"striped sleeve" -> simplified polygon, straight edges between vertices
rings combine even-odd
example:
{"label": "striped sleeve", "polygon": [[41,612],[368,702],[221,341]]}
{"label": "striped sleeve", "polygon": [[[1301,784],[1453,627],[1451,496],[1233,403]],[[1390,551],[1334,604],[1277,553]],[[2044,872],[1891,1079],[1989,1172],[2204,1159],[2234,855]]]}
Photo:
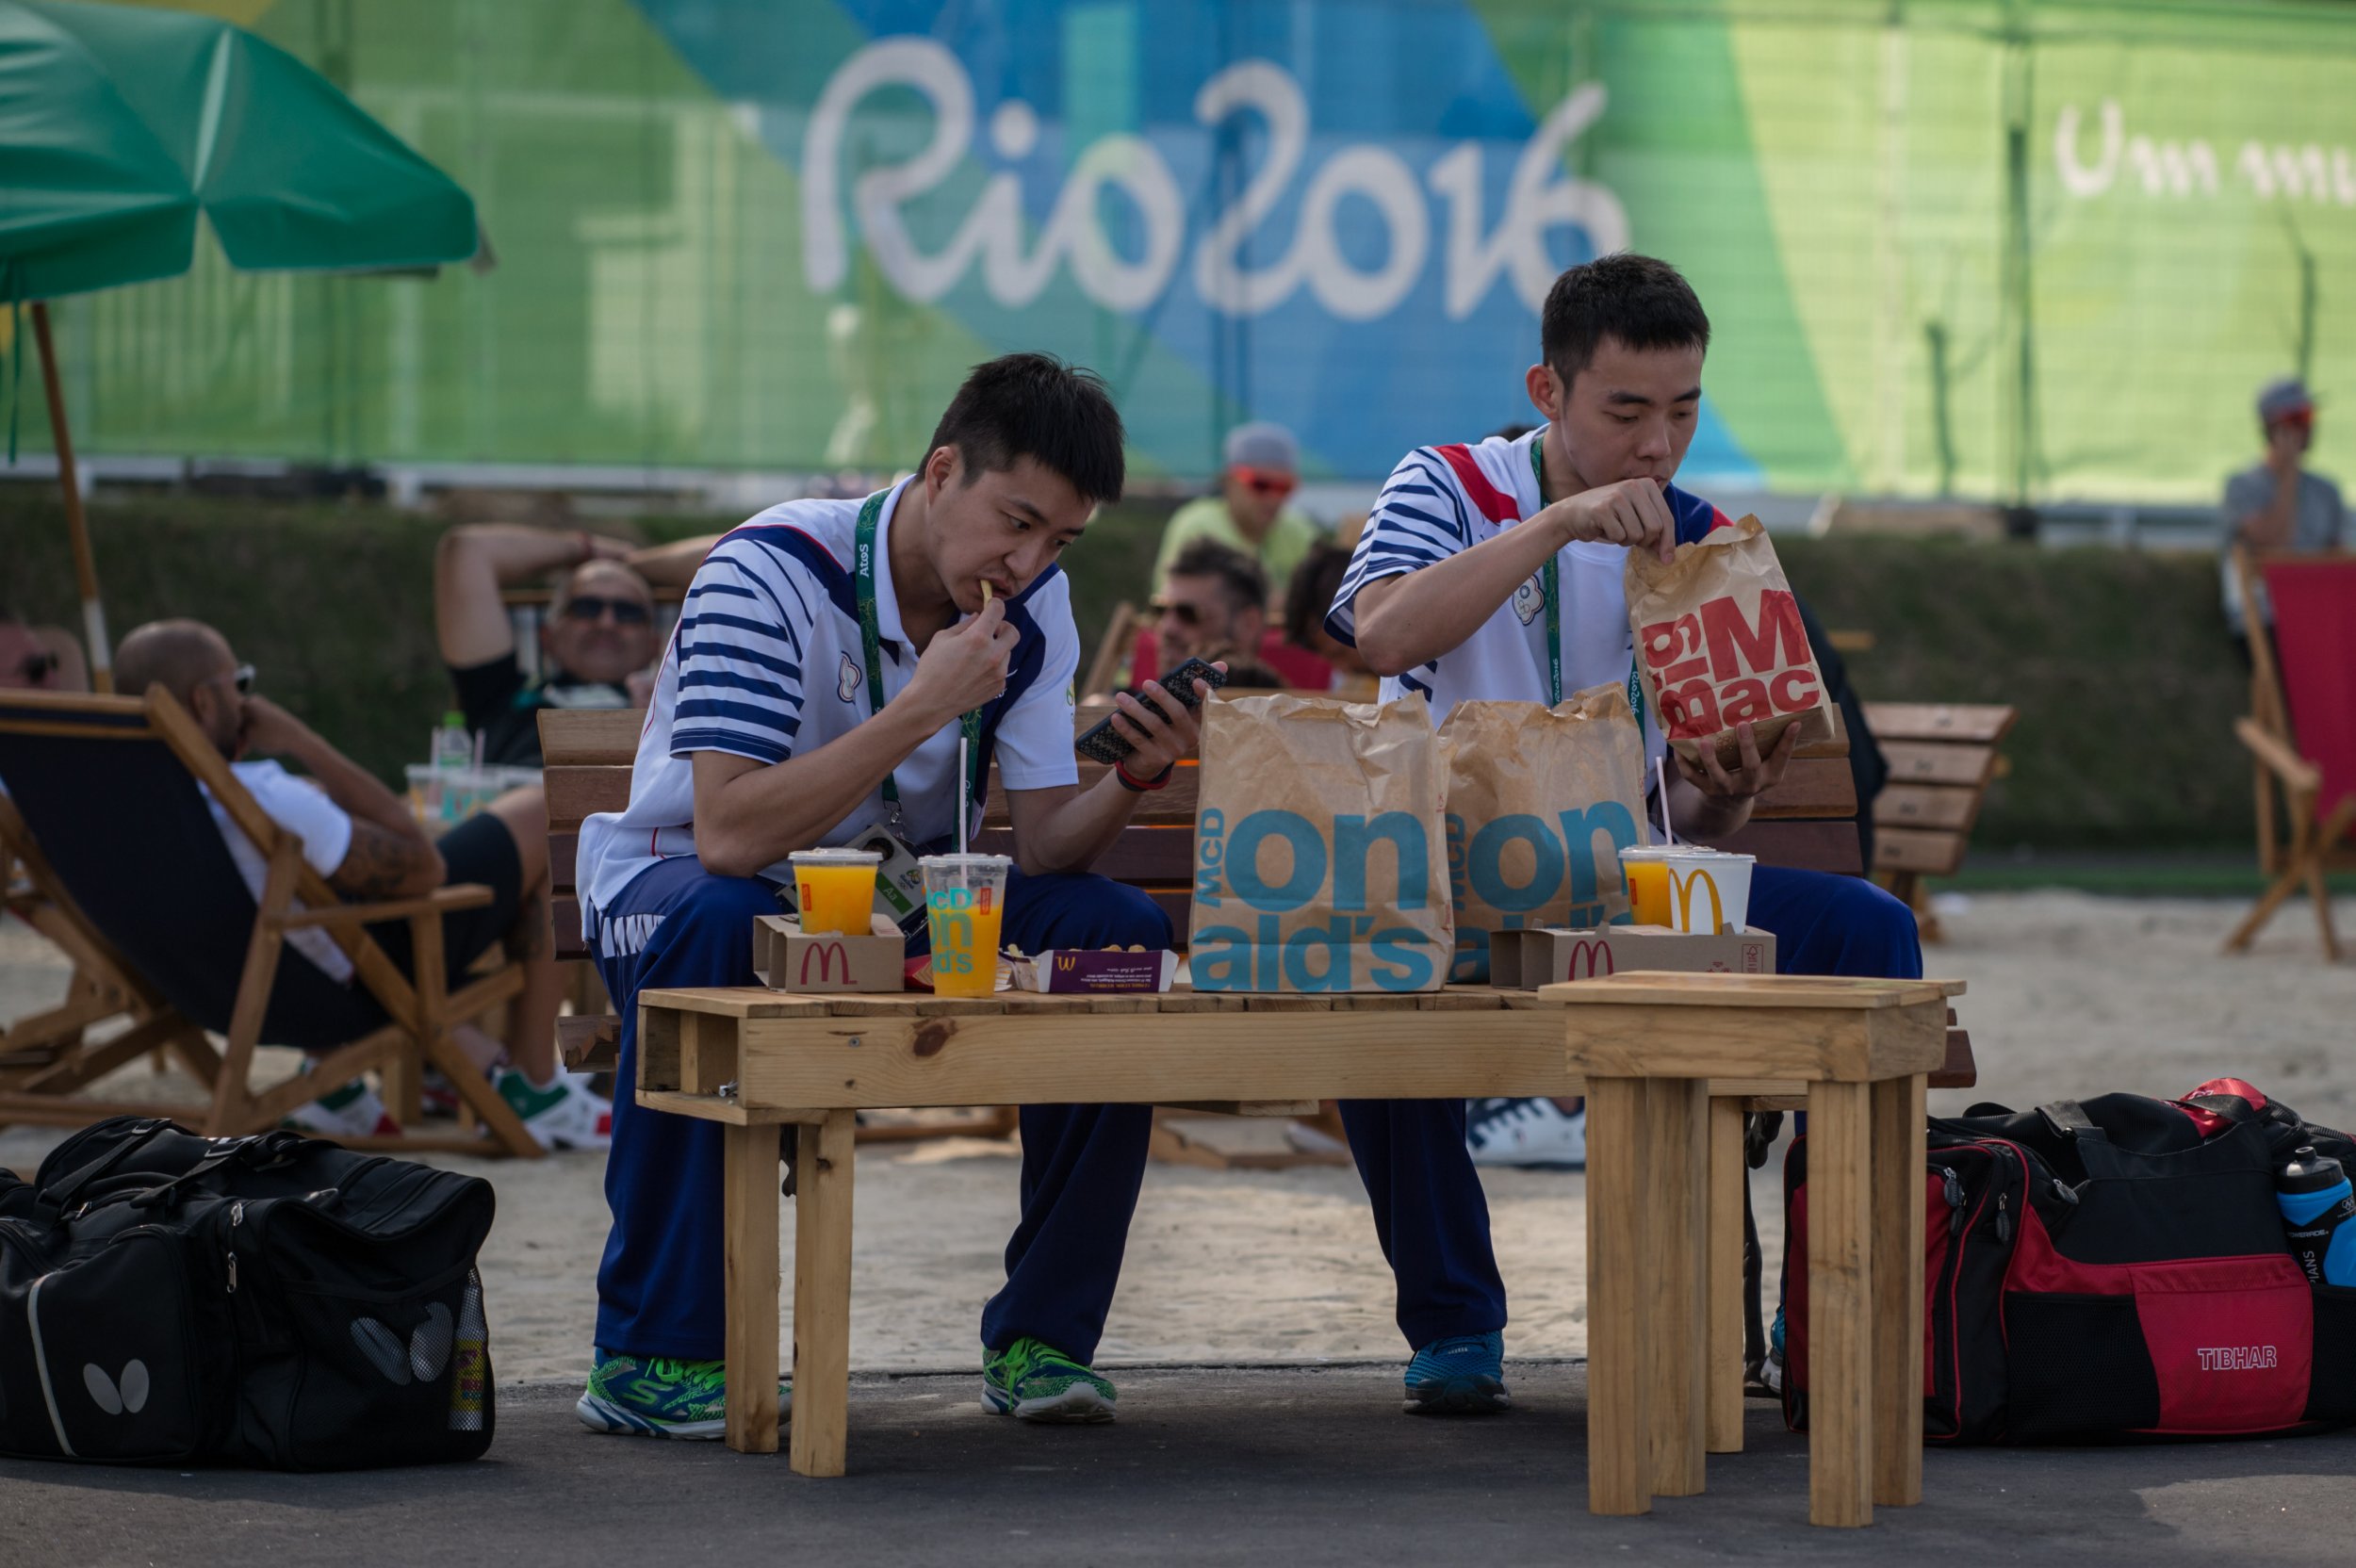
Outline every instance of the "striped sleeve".
{"label": "striped sleeve", "polygon": [[1328,632],[1345,645],[1356,645],[1354,598],[1366,584],[1424,567],[1467,548],[1472,541],[1471,516],[1458,482],[1432,449],[1416,449],[1399,464],[1384,484],[1358,541],[1347,573],[1324,621]]}
{"label": "striped sleeve", "polygon": [[719,751],[774,764],[792,756],[804,701],[803,656],[814,623],[811,596],[781,564],[722,545],[698,570],[683,604],[678,630],[679,686],[670,739],[670,755],[683,758],[699,751]]}

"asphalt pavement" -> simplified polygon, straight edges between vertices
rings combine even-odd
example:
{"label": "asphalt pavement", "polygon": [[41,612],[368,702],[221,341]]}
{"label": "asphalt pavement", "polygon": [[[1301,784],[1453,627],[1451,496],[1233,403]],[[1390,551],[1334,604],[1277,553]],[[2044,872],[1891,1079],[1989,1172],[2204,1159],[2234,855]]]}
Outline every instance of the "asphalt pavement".
{"label": "asphalt pavement", "polygon": [[1120,1373],[1122,1416],[1107,1428],[1028,1429],[980,1410],[973,1374],[855,1378],[847,1478],[815,1481],[792,1475],[781,1457],[735,1456],[720,1446],[591,1435],[571,1415],[575,1386],[504,1387],[490,1456],[469,1466],[323,1475],[96,1468],[0,1461],[0,1567],[330,1563],[570,1568],[622,1563],[960,1564],[1465,1563],[1498,1566],[1566,1561],[2069,1562],[2072,1568],[2184,1562],[2356,1563],[2356,1434],[2209,1444],[1930,1452],[1921,1507],[1881,1511],[1871,1529],[1831,1532],[1808,1526],[1806,1446],[1764,1402],[1750,1406],[1745,1453],[1710,1459],[1707,1495],[1661,1502],[1641,1519],[1598,1519],[1585,1512],[1584,1365],[1508,1364],[1518,1408],[1493,1420],[1440,1421],[1399,1413],[1397,1366],[1156,1368]]}

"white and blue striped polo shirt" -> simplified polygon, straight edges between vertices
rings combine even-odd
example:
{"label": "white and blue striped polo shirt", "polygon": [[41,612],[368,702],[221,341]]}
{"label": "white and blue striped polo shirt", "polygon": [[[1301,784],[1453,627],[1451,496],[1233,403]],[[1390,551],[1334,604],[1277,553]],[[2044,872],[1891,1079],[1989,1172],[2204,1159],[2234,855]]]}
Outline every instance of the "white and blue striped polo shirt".
{"label": "white and blue striped polo shirt", "polygon": [[[1334,638],[1355,646],[1355,598],[1366,584],[1430,565],[1495,537],[1543,508],[1530,450],[1542,430],[1514,439],[1417,449],[1399,461],[1380,493],[1324,624]],[[1457,701],[1473,700],[1547,701],[1549,662],[1542,575],[1534,574],[1463,645],[1415,669],[1381,681],[1380,698],[1386,702],[1411,693],[1426,696],[1436,727]],[[1559,551],[1563,695],[1601,684],[1626,684],[1635,659],[1624,589],[1625,546],[1574,541]],[[1664,488],[1681,544],[1696,540],[1726,519],[1709,503],[1672,485]],[[1664,749],[1663,734],[1646,711],[1646,757]]]}
{"label": "white and blue striped polo shirt", "polygon": [[[581,825],[578,872],[586,924],[640,874],[662,858],[693,853],[693,754],[714,750],[771,764],[821,747],[867,719],[871,708],[854,594],[853,544],[860,500],[810,499],[771,507],[724,536],[694,578],[663,662],[633,767],[630,802],[626,811],[591,816]],[[969,825],[978,825],[990,759],[1009,791],[1075,784],[1072,684],[1080,653],[1064,574],[1052,566],[1006,605],[1006,620],[1020,632],[1005,693],[982,710],[980,775]],[[952,721],[894,770],[908,839],[920,846],[950,839],[955,833],[958,725]],[[888,541],[905,480],[884,504],[875,549],[877,617],[887,702],[906,687],[916,667],[892,588]],[[843,844],[888,816],[879,790],[820,840]],[[762,874],[782,883],[791,877],[782,859]]]}

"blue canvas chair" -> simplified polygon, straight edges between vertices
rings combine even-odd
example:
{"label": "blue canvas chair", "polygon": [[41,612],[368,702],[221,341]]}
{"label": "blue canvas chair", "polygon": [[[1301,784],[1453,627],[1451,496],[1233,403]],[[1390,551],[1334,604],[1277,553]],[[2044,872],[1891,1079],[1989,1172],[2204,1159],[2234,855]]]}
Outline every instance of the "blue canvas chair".
{"label": "blue canvas chair", "polygon": [[[155,1114],[155,1103],[110,1104],[74,1092],[152,1049],[169,1049],[212,1092],[202,1127],[212,1137],[263,1131],[324,1090],[375,1070],[397,1104],[429,1062],[442,1070],[490,1136],[344,1139],[356,1145],[540,1155],[539,1145],[450,1037],[451,1028],[514,998],[525,980],[513,964],[483,976],[447,974],[440,917],[489,902],[488,889],[453,885],[410,900],[345,905],[302,857],[300,841],[267,816],[185,710],[159,687],[140,698],[0,692],[0,773],[22,842],[107,964],[139,987],[143,1012],[128,1030],[95,1043],[84,1041],[14,1084],[0,1082],[0,1121],[74,1125],[125,1112]],[[283,963],[288,932],[322,928],[353,961],[354,981],[340,985],[301,956]],[[269,868],[258,902],[247,889],[210,814],[207,792],[260,851]],[[295,1047],[314,1056],[314,1072],[254,1092],[249,1077],[258,1044]],[[403,972],[369,930],[399,922],[408,926],[415,977]],[[226,1037],[216,1052],[205,1031]]]}

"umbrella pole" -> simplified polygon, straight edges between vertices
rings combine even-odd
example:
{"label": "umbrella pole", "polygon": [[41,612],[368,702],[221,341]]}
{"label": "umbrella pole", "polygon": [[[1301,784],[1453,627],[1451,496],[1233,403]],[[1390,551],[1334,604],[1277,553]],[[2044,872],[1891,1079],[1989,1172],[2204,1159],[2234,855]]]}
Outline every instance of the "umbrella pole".
{"label": "umbrella pole", "polygon": [[87,647],[93,687],[99,693],[112,693],[111,649],[97,584],[94,561],[58,378],[46,302],[35,300],[30,307],[73,548],[83,612]]}

